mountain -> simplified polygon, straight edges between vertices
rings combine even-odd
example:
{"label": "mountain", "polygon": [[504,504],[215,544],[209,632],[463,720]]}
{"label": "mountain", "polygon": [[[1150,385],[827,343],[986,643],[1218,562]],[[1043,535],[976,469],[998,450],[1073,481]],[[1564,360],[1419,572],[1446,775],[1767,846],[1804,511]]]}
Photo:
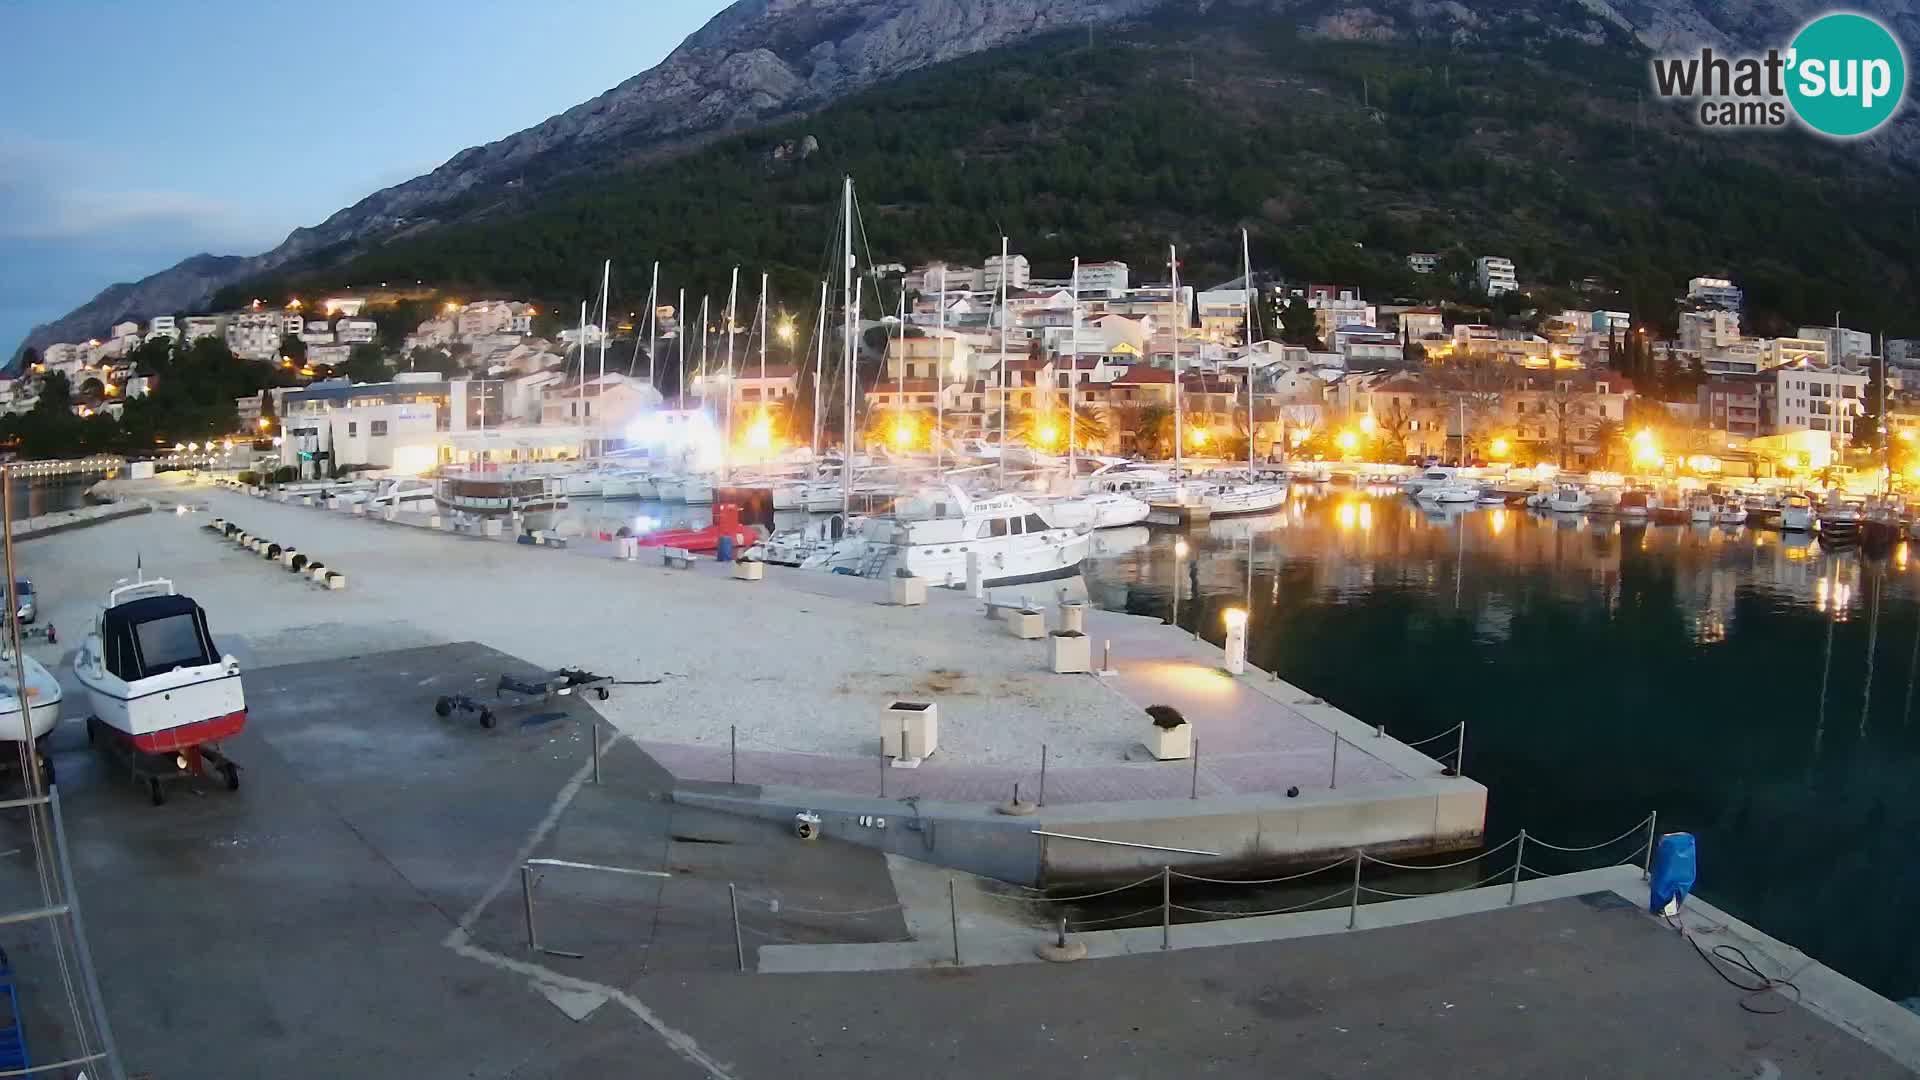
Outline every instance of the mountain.
{"label": "mountain", "polygon": [[[1346,4],[1325,0],[739,0],[691,36],[660,64],[589,101],[496,143],[463,151],[432,172],[369,196],[311,228],[296,229],[274,250],[248,258],[195,257],[132,285],[115,285],[70,315],[35,329],[26,344],[98,336],[113,320],[201,306],[222,286],[313,265],[340,264],[359,254],[424,236],[453,223],[508,219],[547,198],[678,153],[714,138],[806,112],[908,73],[1066,29],[1139,25],[1152,20],[1199,16],[1221,21],[1279,19],[1308,42],[1351,42],[1473,50],[1525,38],[1660,49],[1711,43],[1774,44],[1823,7],[1808,0],[1753,0],[1722,4],[1686,0],[1513,0],[1471,8],[1452,0],[1383,0]],[[1909,37],[1920,32],[1920,17],[1902,0],[1873,0],[1855,7],[1880,16]],[[1876,137],[1876,147],[1885,154],[1909,157],[1920,145],[1911,109],[1895,131]]]}

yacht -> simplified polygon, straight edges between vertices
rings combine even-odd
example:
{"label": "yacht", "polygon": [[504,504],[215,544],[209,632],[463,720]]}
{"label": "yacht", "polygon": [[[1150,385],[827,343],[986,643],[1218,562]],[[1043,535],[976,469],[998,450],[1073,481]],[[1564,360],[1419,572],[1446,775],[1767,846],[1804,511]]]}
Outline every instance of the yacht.
{"label": "yacht", "polygon": [[762,545],[767,561],[784,561],[798,555],[797,565],[868,577],[882,577],[900,570],[938,585],[965,587],[969,557],[977,555],[984,586],[996,587],[1075,576],[1091,545],[1086,532],[1049,525],[1035,504],[1016,494],[1001,494],[977,500],[951,487],[951,504],[958,514],[907,521],[886,515],[844,520],[838,515],[828,520],[818,536],[777,536]]}
{"label": "yacht", "polygon": [[1836,491],[1830,495],[1826,506],[1819,511],[1818,518],[1820,535],[1823,543],[1850,544],[1858,539],[1863,516],[1857,502],[1843,500]]}
{"label": "yacht", "polygon": [[1456,505],[1476,503],[1480,500],[1481,492],[1480,486],[1455,477],[1440,483],[1423,486],[1417,495],[1419,502],[1440,505]]}
{"label": "yacht", "polygon": [[1593,505],[1593,497],[1574,484],[1560,484],[1548,498],[1548,509],[1560,513],[1582,513]]}
{"label": "yacht", "polygon": [[1641,490],[1626,490],[1621,493],[1616,504],[1618,515],[1629,519],[1643,521],[1650,517],[1652,499],[1648,492]]}
{"label": "yacht", "polygon": [[1400,487],[1407,495],[1418,497],[1426,489],[1450,483],[1456,478],[1457,470],[1446,467],[1434,466],[1423,470],[1419,473],[1401,482]]}
{"label": "yacht", "polygon": [[696,474],[685,477],[681,485],[680,500],[690,505],[708,505],[713,502],[714,486],[710,476]]}
{"label": "yacht", "polygon": [[1784,532],[1809,532],[1815,527],[1816,517],[1811,499],[1804,494],[1788,494],[1781,505],[1779,513],[1779,526]]}
{"label": "yacht", "polygon": [[1037,497],[1033,500],[1047,520],[1057,527],[1079,529],[1102,529],[1129,526],[1145,521],[1151,512],[1151,506],[1141,499],[1117,492],[1098,492],[1090,494],[1073,496]]}
{"label": "yacht", "polygon": [[424,479],[412,477],[404,477],[388,481],[366,500],[370,510],[392,509],[406,511],[430,511],[435,499],[435,489],[433,483]]}
{"label": "yacht", "polygon": [[1730,497],[1721,502],[1716,511],[1715,521],[1721,525],[1736,526],[1746,524],[1750,513],[1744,501]]}
{"label": "yacht", "polygon": [[1122,461],[1103,466],[1085,478],[1083,485],[1086,490],[1130,494],[1144,499],[1147,493],[1168,489],[1172,483],[1172,475],[1164,470],[1139,466],[1131,462]]}
{"label": "yacht", "polygon": [[456,472],[443,475],[436,483],[434,501],[440,507],[457,512],[492,518],[517,516],[528,532],[548,528],[559,513],[568,507],[567,499],[557,488],[554,478],[542,476],[516,476],[509,473],[487,472]]}
{"label": "yacht", "polygon": [[1608,487],[1599,487],[1590,492],[1591,502],[1588,509],[1590,513],[1611,514],[1618,512],[1620,504],[1621,492],[1618,488]]}
{"label": "yacht", "polygon": [[[103,734],[130,750],[136,774],[148,776],[157,802],[161,799],[158,776],[200,767],[200,747],[237,735],[246,723],[246,706],[239,661],[219,652],[210,634],[205,611],[194,600],[177,592],[172,581],[165,578],[116,583],[73,662],[75,679],[86,689],[91,707],[90,740]],[[238,772],[231,762],[210,754],[218,762],[230,789],[238,786]]]}
{"label": "yacht", "polygon": [[1216,484],[1188,485],[1190,498],[1197,495],[1198,500],[1207,506],[1213,517],[1223,517],[1267,513],[1280,509],[1288,500],[1290,489],[1287,483],[1244,483],[1240,484]]}
{"label": "yacht", "polygon": [[1712,497],[1702,492],[1689,497],[1688,514],[1690,522],[1697,524],[1706,523],[1710,524],[1716,520],[1718,509]]}

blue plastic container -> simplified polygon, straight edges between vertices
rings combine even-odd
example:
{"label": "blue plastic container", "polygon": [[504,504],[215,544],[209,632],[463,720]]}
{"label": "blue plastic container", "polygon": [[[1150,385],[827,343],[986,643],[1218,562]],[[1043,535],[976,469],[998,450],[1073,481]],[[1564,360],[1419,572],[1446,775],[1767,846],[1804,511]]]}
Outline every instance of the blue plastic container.
{"label": "blue plastic container", "polygon": [[1697,865],[1696,839],[1692,834],[1683,832],[1663,835],[1655,848],[1650,876],[1650,911],[1657,914],[1662,912],[1670,902],[1684,903],[1696,881]]}
{"label": "blue plastic container", "polygon": [[728,562],[732,561],[734,556],[734,538],[730,535],[719,536],[716,557],[717,561]]}

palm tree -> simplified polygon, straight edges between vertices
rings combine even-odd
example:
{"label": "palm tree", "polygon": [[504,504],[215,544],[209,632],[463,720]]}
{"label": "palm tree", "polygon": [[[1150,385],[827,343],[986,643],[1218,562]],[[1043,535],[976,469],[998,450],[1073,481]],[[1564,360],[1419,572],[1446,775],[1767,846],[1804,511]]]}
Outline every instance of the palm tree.
{"label": "palm tree", "polygon": [[1589,438],[1599,450],[1602,469],[1609,469],[1612,464],[1614,449],[1624,437],[1625,429],[1619,422],[1609,419],[1601,419],[1590,429]]}

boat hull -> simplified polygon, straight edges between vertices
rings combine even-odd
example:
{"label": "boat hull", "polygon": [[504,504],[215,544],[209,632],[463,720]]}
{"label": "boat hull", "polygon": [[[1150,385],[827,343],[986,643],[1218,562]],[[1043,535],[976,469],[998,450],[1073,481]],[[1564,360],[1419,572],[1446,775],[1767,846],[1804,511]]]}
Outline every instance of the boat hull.
{"label": "boat hull", "polygon": [[128,737],[138,749],[157,752],[232,736],[244,725],[246,707],[241,675],[220,665],[180,670],[129,684],[109,675],[98,675],[84,661],[88,654],[84,652],[75,661],[75,676],[86,690],[93,715],[105,725]]}

